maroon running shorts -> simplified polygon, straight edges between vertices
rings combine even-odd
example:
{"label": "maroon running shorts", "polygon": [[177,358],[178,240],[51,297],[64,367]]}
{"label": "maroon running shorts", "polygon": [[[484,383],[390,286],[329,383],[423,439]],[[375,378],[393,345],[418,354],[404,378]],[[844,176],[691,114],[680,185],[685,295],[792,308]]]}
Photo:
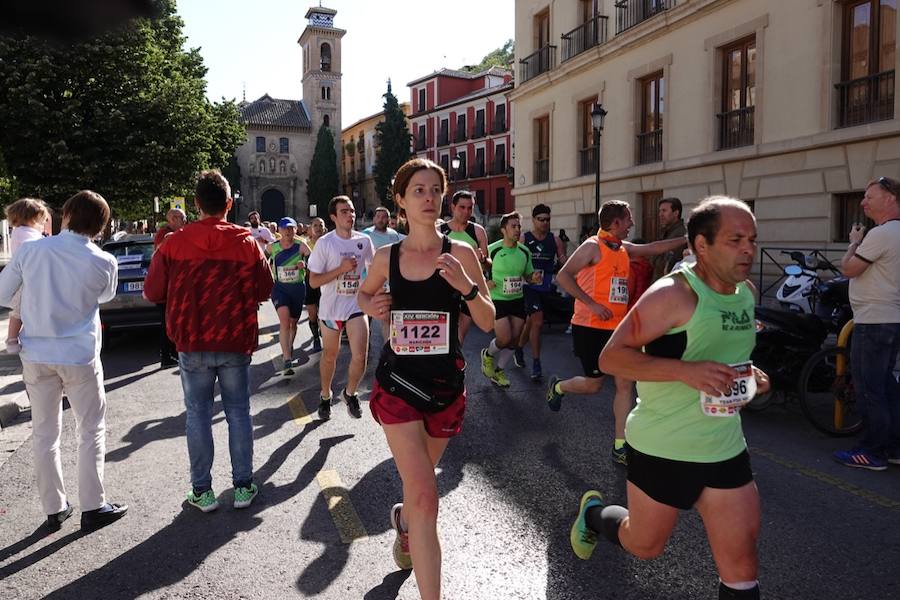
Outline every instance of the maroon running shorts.
{"label": "maroon running shorts", "polygon": [[427,412],[416,409],[400,398],[392,395],[383,390],[376,379],[373,384],[369,401],[369,407],[374,418],[380,425],[391,425],[419,421],[423,421],[424,427],[428,435],[435,438],[449,438],[458,434],[461,430],[466,404],[466,395],[465,391],[445,409],[439,412]]}

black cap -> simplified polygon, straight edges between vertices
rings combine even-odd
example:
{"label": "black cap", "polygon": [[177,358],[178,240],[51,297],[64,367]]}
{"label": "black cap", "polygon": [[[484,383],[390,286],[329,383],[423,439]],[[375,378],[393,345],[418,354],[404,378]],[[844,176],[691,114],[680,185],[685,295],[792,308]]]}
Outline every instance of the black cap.
{"label": "black cap", "polygon": [[550,207],[544,204],[538,204],[533,207],[532,214],[532,218],[540,214],[551,214],[551,210]]}

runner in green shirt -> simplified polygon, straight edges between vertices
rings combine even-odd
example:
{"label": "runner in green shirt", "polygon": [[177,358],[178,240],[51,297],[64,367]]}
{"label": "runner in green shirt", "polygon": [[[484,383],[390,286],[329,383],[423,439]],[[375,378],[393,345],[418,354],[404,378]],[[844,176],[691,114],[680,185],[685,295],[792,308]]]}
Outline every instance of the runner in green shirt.
{"label": "runner in green shirt", "polygon": [[488,255],[491,262],[491,274],[487,281],[496,312],[494,328],[495,336],[488,347],[483,349],[481,353],[483,374],[499,387],[507,387],[511,384],[503,371],[512,357],[526,319],[523,287],[524,283],[536,283],[541,274],[534,272],[531,251],[523,244],[519,243],[521,231],[521,216],[514,212],[503,215],[500,222],[500,228],[503,238],[488,246]]}
{"label": "runner in green shirt", "polygon": [[688,236],[697,261],[696,266],[686,266],[654,283],[617,328],[600,356],[599,367],[606,373],[638,381],[638,404],[628,417],[626,429],[629,509],[613,505],[606,506],[599,491],[586,491],[570,533],[571,546],[580,559],[590,558],[600,533],[639,559],[659,557],[678,520],[679,510],[697,509],[703,521],[720,576],[719,600],[759,600],[757,540],[760,526],[759,497],[741,427],[739,410],[757,393],[769,391],[768,376],[748,361],[755,342],[754,295],[748,279],[756,251],[756,222],[750,209],[740,200],[712,196],[693,211],[688,224]]}

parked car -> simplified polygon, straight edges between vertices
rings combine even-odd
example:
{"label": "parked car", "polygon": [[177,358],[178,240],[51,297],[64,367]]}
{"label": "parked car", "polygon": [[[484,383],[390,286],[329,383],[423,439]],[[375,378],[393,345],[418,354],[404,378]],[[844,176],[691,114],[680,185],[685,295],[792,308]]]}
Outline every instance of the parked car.
{"label": "parked car", "polygon": [[147,327],[157,327],[161,325],[160,313],[156,305],[143,298],[144,281],[147,275],[153,251],[153,238],[149,235],[127,235],[117,240],[106,242],[101,248],[115,257],[118,264],[118,284],[115,298],[108,302],[100,305],[100,318],[104,334],[119,330]]}

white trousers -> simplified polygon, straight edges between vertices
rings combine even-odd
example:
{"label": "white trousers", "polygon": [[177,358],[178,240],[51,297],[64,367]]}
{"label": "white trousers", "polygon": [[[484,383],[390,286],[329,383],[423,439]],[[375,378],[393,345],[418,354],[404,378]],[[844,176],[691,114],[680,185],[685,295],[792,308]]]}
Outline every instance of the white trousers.
{"label": "white trousers", "polygon": [[31,405],[36,476],[41,503],[45,514],[50,515],[64,510],[67,502],[60,459],[60,442],[63,409],[62,396],[65,391],[75,417],[78,440],[78,486],[79,506],[82,511],[100,508],[105,502],[103,479],[105,447],[105,425],[106,403],[102,365],[98,360],[89,365],[56,365],[23,361],[23,377]]}

